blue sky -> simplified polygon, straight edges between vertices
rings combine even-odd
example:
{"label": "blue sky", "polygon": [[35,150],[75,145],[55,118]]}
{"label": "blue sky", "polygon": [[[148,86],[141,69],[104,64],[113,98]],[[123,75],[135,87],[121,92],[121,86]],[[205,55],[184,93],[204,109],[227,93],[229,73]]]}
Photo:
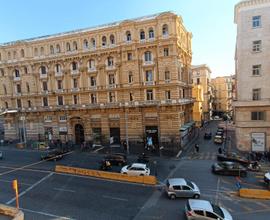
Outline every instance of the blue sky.
{"label": "blue sky", "polygon": [[208,64],[212,71],[212,76],[230,75],[234,73],[234,56],[236,32],[236,27],[233,21],[234,15],[234,5],[240,0],[138,0],[134,1],[120,0],[111,1],[107,0],[78,0],[74,1],[68,0],[48,0],[44,1],[30,0],[11,0],[7,1],[1,1],[0,18],[0,43],[16,40],[35,37],[83,28],[125,19],[133,18],[165,11],[173,11],[182,16],[186,28],[193,33],[192,45],[193,55],[193,65],[205,63]]}

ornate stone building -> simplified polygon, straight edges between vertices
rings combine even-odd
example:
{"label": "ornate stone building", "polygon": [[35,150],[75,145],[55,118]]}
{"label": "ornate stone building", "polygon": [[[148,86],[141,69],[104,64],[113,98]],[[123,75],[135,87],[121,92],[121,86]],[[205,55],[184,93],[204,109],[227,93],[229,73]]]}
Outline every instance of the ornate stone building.
{"label": "ornate stone building", "polygon": [[249,0],[239,2],[235,7],[235,24],[237,24],[237,29],[236,52],[235,58],[236,80],[236,100],[234,100],[236,132],[237,147],[241,150],[246,151],[270,151],[270,74],[270,64],[269,60],[270,54],[270,0]]}
{"label": "ornate stone building", "polygon": [[5,139],[25,139],[30,140],[45,139],[50,140],[54,139],[71,140],[77,143],[88,141],[99,142],[101,138],[107,142],[113,137],[113,142],[117,144],[124,139],[131,141],[140,140],[146,136],[152,136],[155,145],[165,141],[172,136],[178,140],[180,136],[179,130],[182,125],[192,120],[192,109],[193,101],[191,97],[190,68],[192,56],[191,47],[192,34],[186,30],[181,17],[171,12],[166,12],[158,14],[70,32],[1,44],[0,49],[0,75],[1,83],[0,88],[2,112],[4,112]]}

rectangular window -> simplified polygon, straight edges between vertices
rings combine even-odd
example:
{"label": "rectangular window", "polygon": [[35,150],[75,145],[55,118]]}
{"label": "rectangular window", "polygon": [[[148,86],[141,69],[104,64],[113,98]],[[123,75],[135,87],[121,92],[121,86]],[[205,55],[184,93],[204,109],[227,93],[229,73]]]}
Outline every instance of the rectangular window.
{"label": "rectangular window", "polygon": [[114,74],[109,74],[109,84],[111,85],[115,84],[115,78]]}
{"label": "rectangular window", "polygon": [[43,97],[43,106],[46,107],[48,106],[48,98],[47,97]]}
{"label": "rectangular window", "polygon": [[148,101],[153,100],[153,90],[147,90],[146,93],[146,98]]}
{"label": "rectangular window", "polygon": [[17,107],[20,108],[22,107],[22,104],[20,99],[17,99]]}
{"label": "rectangular window", "polygon": [[78,104],[78,97],[79,96],[75,95],[73,97],[73,104],[76,105]]}
{"label": "rectangular window", "polygon": [[132,53],[128,53],[127,56],[127,58],[129,61],[132,60]]}
{"label": "rectangular window", "polygon": [[253,89],[252,92],[252,99],[255,100],[260,100],[261,98],[261,89]]}
{"label": "rectangular window", "polygon": [[57,89],[62,89],[63,88],[62,84],[62,80],[57,80]]}
{"label": "rectangular window", "polygon": [[90,85],[92,86],[96,86],[96,77],[92,76],[90,78]]}
{"label": "rectangular window", "polygon": [[255,76],[261,75],[261,65],[253,65],[252,68],[252,75]]}
{"label": "rectangular window", "polygon": [[42,83],[43,89],[43,91],[48,91],[47,81],[43,81]]}
{"label": "rectangular window", "polygon": [[197,78],[197,85],[201,84],[200,83],[200,78]]}
{"label": "rectangular window", "polygon": [[31,100],[28,100],[28,107],[31,108]]}
{"label": "rectangular window", "polygon": [[256,40],[258,41],[253,41],[253,47],[252,48],[253,52],[260,52],[261,50],[261,40]]}
{"label": "rectangular window", "polygon": [[129,100],[132,102],[134,100],[133,95],[133,93],[129,93]]}
{"label": "rectangular window", "polygon": [[128,82],[131,83],[133,82],[133,76],[132,72],[129,72],[128,78]]}
{"label": "rectangular window", "polygon": [[63,115],[59,116],[59,121],[67,121],[67,116],[66,115]]}
{"label": "rectangular window", "polygon": [[109,102],[112,102],[110,103],[115,102],[115,93],[113,92],[109,92]]}
{"label": "rectangular window", "polygon": [[148,82],[152,82],[153,81],[153,77],[152,70],[147,70],[145,74],[146,78],[147,83]]}
{"label": "rectangular window", "polygon": [[96,94],[91,94],[91,103],[93,104],[97,103]]}
{"label": "rectangular window", "polygon": [[47,74],[46,67],[45,66],[41,66],[41,74]]}
{"label": "rectangular window", "polygon": [[166,91],[165,92],[165,96],[166,100],[170,100],[171,99],[171,95],[170,90]]}
{"label": "rectangular window", "polygon": [[61,72],[61,68],[60,64],[56,64],[56,73],[60,73]]}
{"label": "rectangular window", "polygon": [[58,96],[58,105],[63,105],[63,96]]}
{"label": "rectangular window", "polygon": [[18,84],[16,85],[17,93],[21,93],[21,86],[22,85]]}
{"label": "rectangular window", "polygon": [[164,56],[169,56],[169,48],[164,48]]}
{"label": "rectangular window", "polygon": [[78,88],[78,81],[75,77],[73,80],[73,88]]}
{"label": "rectangular window", "polygon": [[165,71],[165,81],[169,81],[170,79],[170,72],[169,71]]}
{"label": "rectangular window", "polygon": [[252,27],[254,28],[262,26],[261,25],[261,16],[253,16],[252,19]]}
{"label": "rectangular window", "polygon": [[251,120],[265,120],[265,112],[251,112]]}

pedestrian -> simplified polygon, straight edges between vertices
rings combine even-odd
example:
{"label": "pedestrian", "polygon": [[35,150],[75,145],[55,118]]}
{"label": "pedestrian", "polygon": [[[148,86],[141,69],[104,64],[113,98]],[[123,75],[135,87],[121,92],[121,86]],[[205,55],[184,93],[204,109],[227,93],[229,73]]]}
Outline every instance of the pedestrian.
{"label": "pedestrian", "polygon": [[199,151],[199,145],[197,144],[195,144],[195,152],[198,153]]}
{"label": "pedestrian", "polygon": [[221,147],[219,147],[218,152],[220,154],[222,154],[222,150]]}

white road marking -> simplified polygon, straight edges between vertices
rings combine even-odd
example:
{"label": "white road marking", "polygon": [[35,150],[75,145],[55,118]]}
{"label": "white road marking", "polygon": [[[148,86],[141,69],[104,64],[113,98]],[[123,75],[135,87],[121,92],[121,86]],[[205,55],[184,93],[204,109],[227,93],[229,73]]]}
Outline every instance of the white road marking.
{"label": "white road marking", "polygon": [[[27,192],[31,190],[38,185],[53,175],[55,173],[49,173],[48,175],[44,177],[40,180],[25,190],[18,194],[20,195],[17,197],[20,197],[27,193]],[[16,197],[13,198],[7,202],[5,203],[8,205],[15,201],[16,199]]]}
{"label": "white road marking", "polygon": [[95,153],[103,149],[105,147],[101,147],[99,148],[92,152],[96,152]]}
{"label": "white road marking", "polygon": [[108,196],[104,195],[101,197],[115,200],[122,201],[126,201],[124,202],[128,201],[128,199],[116,197]]}
{"label": "white road marking", "polygon": [[59,216],[52,214],[44,212],[31,210],[30,209],[20,208],[21,210],[25,212],[29,212],[38,214],[43,215],[57,219],[66,220],[72,220],[74,219],[66,217],[60,216]]}
{"label": "white road marking", "polygon": [[176,156],[176,158],[180,157],[181,153],[182,155],[182,150],[180,150]]}
{"label": "white road marking", "polygon": [[62,188],[52,188],[55,190],[59,191],[70,192],[75,193],[76,191]]}
{"label": "white road marking", "polygon": [[[0,182],[12,183],[14,181],[10,180],[6,180],[0,179]],[[24,183],[20,182],[20,185],[30,186],[33,184]]]}
{"label": "white road marking", "polygon": [[18,169],[26,171],[40,172],[43,173],[41,172],[45,173],[49,173],[52,171],[46,170],[36,169],[32,169],[26,168],[20,169],[20,167],[5,166],[0,166],[0,168],[13,169]]}

